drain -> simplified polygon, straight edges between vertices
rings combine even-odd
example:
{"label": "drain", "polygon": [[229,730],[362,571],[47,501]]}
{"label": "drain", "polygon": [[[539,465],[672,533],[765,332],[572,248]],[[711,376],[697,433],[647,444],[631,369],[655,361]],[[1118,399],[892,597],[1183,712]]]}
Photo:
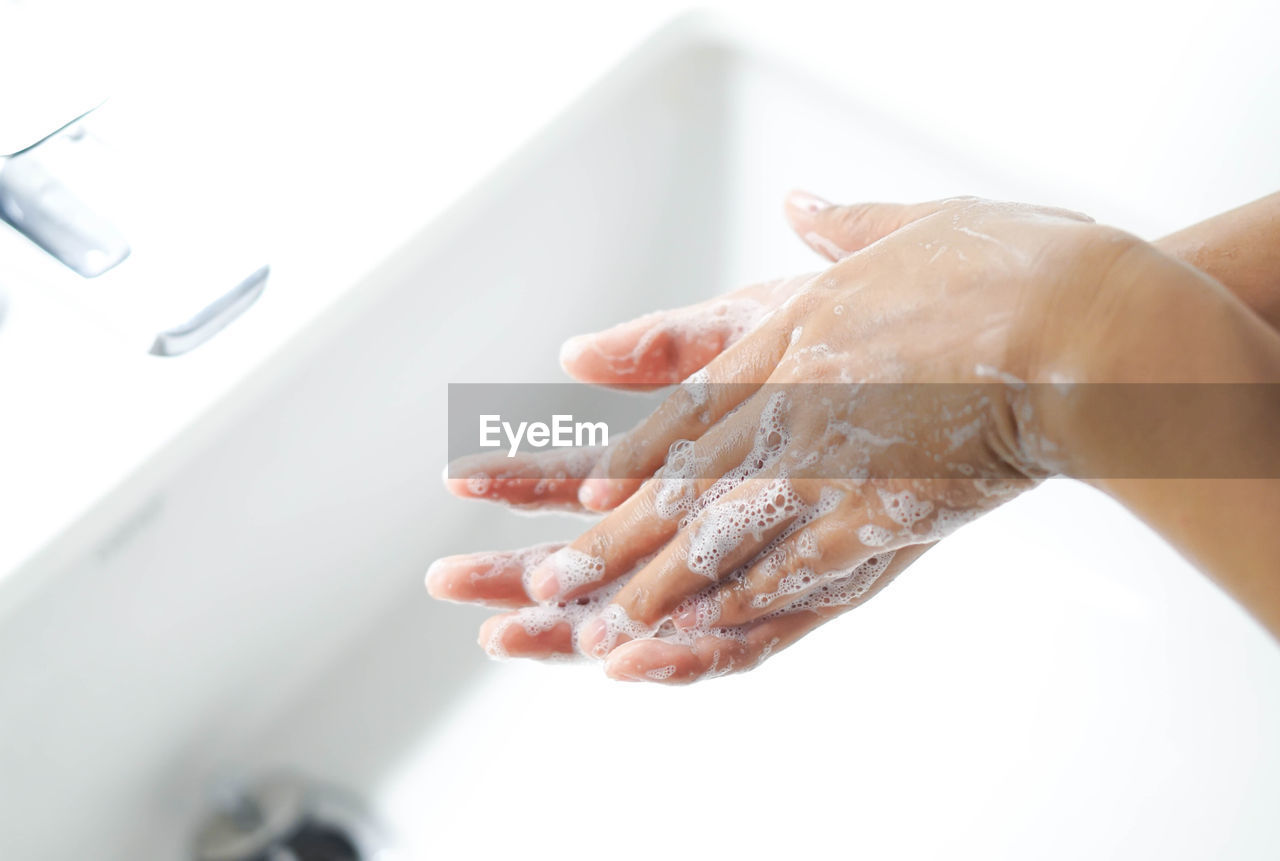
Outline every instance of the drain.
{"label": "drain", "polygon": [[221,792],[215,800],[215,809],[202,823],[195,836],[193,856],[196,861],[390,861],[395,857],[383,832],[358,802],[347,793],[293,776],[276,776],[259,781],[248,788]]}

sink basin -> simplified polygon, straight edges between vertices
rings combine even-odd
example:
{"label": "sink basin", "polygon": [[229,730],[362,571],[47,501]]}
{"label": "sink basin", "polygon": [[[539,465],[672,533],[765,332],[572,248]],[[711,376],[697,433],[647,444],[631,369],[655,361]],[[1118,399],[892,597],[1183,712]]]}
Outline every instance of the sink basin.
{"label": "sink basin", "polygon": [[730,32],[697,20],[683,20],[654,38],[485,183],[379,267],[263,370],[256,390],[234,399],[135,478],[93,530],[79,530],[52,571],[0,623],[0,858],[160,860],[181,857],[217,788],[287,769],[362,797],[408,857],[509,857],[541,850],[684,857],[739,848],[788,857],[851,855],[876,858],[1276,858],[1280,844],[1280,651],[1244,614],[1139,523],[1101,495],[1073,482],[1051,482],[951,537],[878,598],[747,674],[676,690],[609,683],[596,667],[490,663],[473,643],[482,612],[430,602],[420,584],[427,565],[442,554],[517,546],[574,535],[584,522],[564,516],[530,518],[449,498],[441,487],[448,381],[557,381],[560,340],[656,308],[688,303],[750,280],[819,267],[780,221],[780,199],[794,185],[838,199],[928,199],[964,193],[1084,206],[1103,221],[1134,210],[1099,193],[1005,174],[858,103]]}

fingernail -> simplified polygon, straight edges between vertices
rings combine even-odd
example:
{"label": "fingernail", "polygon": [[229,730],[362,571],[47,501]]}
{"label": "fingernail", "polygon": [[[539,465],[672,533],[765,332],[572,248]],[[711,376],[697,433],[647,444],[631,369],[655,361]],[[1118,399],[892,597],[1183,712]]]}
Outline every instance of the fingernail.
{"label": "fingernail", "polygon": [[477,642],[480,647],[489,654],[493,645],[495,631],[503,618],[499,616],[495,616],[487,619],[482,623],[478,631]]}
{"label": "fingernail", "polygon": [[581,652],[586,655],[603,658],[607,652],[606,646],[607,630],[607,623],[602,619],[597,618],[586,625],[579,634],[578,645]]}
{"label": "fingernail", "polygon": [[437,592],[443,584],[443,576],[445,559],[441,558],[434,561],[427,570],[424,580],[424,584],[427,591],[433,598],[438,598],[441,596]]}
{"label": "fingernail", "polygon": [[651,661],[647,662],[638,656],[636,650],[629,650],[624,648],[611,652],[605,662],[604,671],[609,678],[619,681],[632,682],[666,682],[678,671],[675,663],[654,667]]}
{"label": "fingernail", "polygon": [[722,603],[713,595],[702,595],[695,598],[690,599],[678,606],[673,614],[672,619],[677,628],[682,630],[705,629],[716,623],[720,619],[722,611]]}
{"label": "fingernail", "polygon": [[695,627],[698,621],[698,613],[696,605],[692,604],[679,610],[673,614],[672,620],[676,627],[685,630]]}
{"label": "fingernail", "polygon": [[577,335],[566,340],[561,346],[559,354],[559,360],[562,367],[566,367],[577,359],[585,350],[591,339],[591,335]]}
{"label": "fingernail", "polygon": [[559,584],[555,573],[545,563],[531,575],[529,588],[530,596],[539,601],[547,601],[559,594]]}
{"label": "fingernail", "polygon": [[808,214],[815,214],[831,207],[831,203],[806,191],[797,190],[791,192],[787,197],[786,202],[788,206]]}
{"label": "fingernail", "polygon": [[606,676],[616,681],[631,682],[642,682],[647,680],[644,676],[623,666],[624,662],[610,659],[605,664],[604,669]]}
{"label": "fingernail", "polygon": [[579,489],[578,496],[579,503],[584,507],[593,511],[603,510],[604,504],[607,497],[607,481],[602,479],[585,479]]}
{"label": "fingernail", "polygon": [[446,475],[444,481],[446,489],[455,496],[469,499],[486,497],[493,488],[495,482],[491,475],[484,472],[476,472],[468,475],[463,475],[452,477]]}

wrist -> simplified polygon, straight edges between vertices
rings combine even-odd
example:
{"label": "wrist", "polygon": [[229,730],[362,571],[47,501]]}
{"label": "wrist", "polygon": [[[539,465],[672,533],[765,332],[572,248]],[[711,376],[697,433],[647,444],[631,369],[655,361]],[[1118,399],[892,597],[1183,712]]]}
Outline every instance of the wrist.
{"label": "wrist", "polygon": [[1154,245],[1166,253],[1191,265],[1222,283],[1274,329],[1280,330],[1280,192],[1216,216],[1158,240]]}
{"label": "wrist", "polygon": [[1241,434],[1256,434],[1257,428],[1280,419],[1280,336],[1216,281],[1142,242],[1125,253],[1111,268],[1090,309],[1070,323],[1075,332],[1059,363],[1047,366],[1043,385],[1032,387],[1039,430],[1051,448],[1045,464],[1058,472],[1104,485],[1107,478],[1140,477],[1270,477],[1276,474],[1270,445],[1242,447],[1234,443]]}

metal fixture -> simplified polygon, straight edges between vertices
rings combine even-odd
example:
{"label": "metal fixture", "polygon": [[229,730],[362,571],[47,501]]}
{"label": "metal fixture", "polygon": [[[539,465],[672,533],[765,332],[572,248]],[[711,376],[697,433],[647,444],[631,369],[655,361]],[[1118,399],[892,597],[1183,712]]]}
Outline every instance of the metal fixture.
{"label": "metal fixture", "polygon": [[[186,183],[168,181],[144,160],[127,157],[137,143],[110,142],[111,114],[94,111],[19,152],[0,159],[0,231],[11,227],[49,256],[23,262],[36,280],[102,320],[105,328],[124,334],[136,349],[167,357],[182,355],[209,340],[251,306],[264,291],[271,269],[239,238],[233,205],[222,220],[203,195],[185,193]],[[99,132],[104,123],[109,128],[105,140]]]}
{"label": "metal fixture", "polygon": [[187,322],[158,334],[150,351],[152,355],[167,356],[181,355],[202,344],[240,315],[243,311],[255,302],[264,289],[270,270],[269,266],[264,265],[227,293],[202,310]]}
{"label": "metal fixture", "polygon": [[130,253],[129,244],[110,222],[87,205],[48,168],[42,158],[43,146],[37,145],[16,155],[0,160],[0,217],[41,248],[80,275],[89,278],[99,276],[122,262]]}
{"label": "metal fixture", "polygon": [[293,776],[276,776],[261,781],[248,788],[221,791],[215,799],[215,811],[200,825],[192,847],[195,861],[392,861],[396,858],[385,835],[359,803],[346,793]]}

